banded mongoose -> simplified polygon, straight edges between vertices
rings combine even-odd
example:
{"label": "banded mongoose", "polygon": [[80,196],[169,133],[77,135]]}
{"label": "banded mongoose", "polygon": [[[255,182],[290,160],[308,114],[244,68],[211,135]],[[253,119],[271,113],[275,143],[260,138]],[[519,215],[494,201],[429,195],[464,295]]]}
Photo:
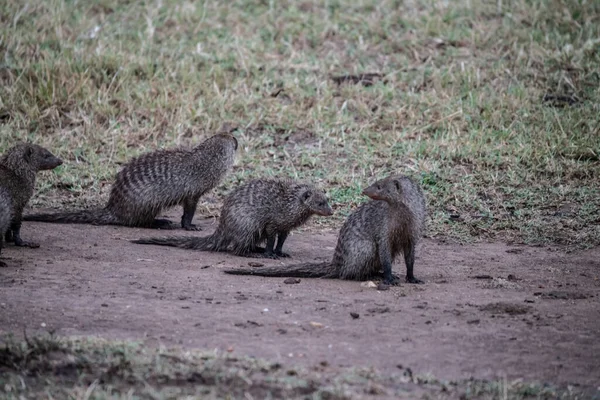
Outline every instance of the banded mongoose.
{"label": "banded mongoose", "polygon": [[383,284],[398,284],[399,278],[392,271],[392,265],[397,254],[403,253],[406,265],[406,283],[423,283],[413,275],[415,247],[423,232],[426,210],[425,199],[421,188],[410,178],[403,176],[390,176],[374,183],[362,192],[373,200],[362,205],[349,216],[341,229],[332,262],[304,264],[280,267],[265,267],[246,269],[232,269],[224,271],[229,274],[286,277],[317,277],[356,280],[365,280],[383,274]]}
{"label": "banded mongoose", "polygon": [[4,189],[8,194],[10,198],[10,204],[12,216],[10,226],[5,235],[7,242],[14,242],[15,246],[39,247],[39,244],[22,240],[20,236],[20,230],[22,222],[22,213],[24,208],[34,193],[34,189],[37,171],[52,170],[64,162],[55,156],[48,150],[40,146],[28,143],[20,143],[11,148],[4,153],[0,159],[0,187]]}
{"label": "banded mongoose", "polygon": [[181,218],[181,226],[186,230],[199,230],[192,221],[200,197],[217,185],[232,166],[238,145],[237,141],[232,135],[223,133],[212,136],[192,149],[179,149],[161,150],[145,154],[128,162],[119,172],[112,187],[107,205],[101,209],[67,212],[52,214],[35,214],[25,216],[24,220],[63,223],[87,223],[97,225],[120,225],[132,227],[159,228],[171,228],[171,221],[156,218],[162,211],[177,205],[183,205],[183,214]]}
{"label": "banded mongoose", "polygon": [[[3,245],[4,237],[10,227],[12,216],[12,201],[10,196],[7,190],[0,186],[0,255],[2,250]],[[4,262],[0,261],[0,267],[5,267],[6,265]]]}
{"label": "banded mongoose", "polygon": [[[240,186],[227,196],[222,208],[218,226],[212,235],[205,237],[182,237],[146,238],[132,241],[139,244],[153,244],[207,251],[230,251],[239,256],[273,258],[290,256],[282,251],[283,245],[290,231],[302,225],[313,215],[330,216],[333,212],[324,193],[312,185],[289,180],[255,179]],[[266,240],[266,247],[262,248],[258,246]],[[276,236],[278,241],[275,247]]]}

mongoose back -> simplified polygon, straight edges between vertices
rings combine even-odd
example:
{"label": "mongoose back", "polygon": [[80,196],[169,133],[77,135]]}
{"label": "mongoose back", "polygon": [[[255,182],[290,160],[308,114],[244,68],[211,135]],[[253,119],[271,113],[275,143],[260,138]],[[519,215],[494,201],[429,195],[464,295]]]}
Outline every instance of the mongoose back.
{"label": "mongoose back", "polygon": [[62,160],[53,155],[50,151],[37,145],[26,143],[20,143],[8,150],[0,159],[0,187],[4,189],[10,198],[10,204],[12,217],[9,229],[6,232],[6,242],[12,241],[18,246],[39,247],[39,244],[22,240],[20,236],[20,230],[22,222],[22,213],[24,208],[32,196],[34,192],[35,181],[37,172],[43,170],[51,170],[62,164]]}
{"label": "mongoose back", "polygon": [[[240,256],[276,258],[289,256],[281,250],[289,232],[305,223],[313,214],[327,216],[334,214],[324,193],[312,185],[296,182],[291,180],[255,179],[240,186],[227,196],[222,208],[218,226],[212,235],[205,237],[182,237],[148,238],[132,241],[141,244],[153,244],[208,251],[230,251]],[[266,248],[257,247],[266,241]]]}
{"label": "mongoose back", "polygon": [[231,274],[288,277],[318,277],[357,280],[365,280],[383,273],[383,283],[397,285],[399,278],[392,273],[392,265],[397,254],[403,253],[406,265],[406,281],[410,283],[423,283],[413,275],[415,247],[423,232],[426,210],[425,199],[420,187],[407,176],[390,176],[374,183],[362,192],[372,199],[355,210],[348,218],[340,230],[332,262],[303,264],[281,267],[264,267],[248,269],[231,269],[224,272]]}
{"label": "mongoose back", "polygon": [[197,230],[192,221],[200,197],[217,185],[233,164],[238,144],[236,139],[231,134],[218,134],[209,138],[191,150],[183,149],[160,150],[143,155],[130,161],[120,170],[112,187],[107,205],[100,209],[51,214],[37,214],[25,216],[24,220],[63,223],[86,223],[98,225],[120,225],[133,227],[160,228],[170,227],[170,221],[155,218],[164,210],[177,205],[184,206],[180,225],[187,230]]}
{"label": "mongoose back", "polygon": [[[3,245],[4,237],[10,226],[12,218],[12,201],[10,196],[6,189],[0,187],[0,255],[2,250]],[[5,267],[6,265],[4,262],[0,261],[0,267]]]}

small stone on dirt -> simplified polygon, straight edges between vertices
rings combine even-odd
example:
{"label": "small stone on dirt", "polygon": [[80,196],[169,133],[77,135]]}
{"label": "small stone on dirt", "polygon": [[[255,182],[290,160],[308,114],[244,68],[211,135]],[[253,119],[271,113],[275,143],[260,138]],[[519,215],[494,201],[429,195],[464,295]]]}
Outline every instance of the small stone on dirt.
{"label": "small stone on dirt", "polygon": [[248,265],[251,267],[260,267],[264,266],[264,264],[259,262],[248,262]]}
{"label": "small stone on dirt", "polygon": [[312,327],[317,328],[322,328],[325,326],[321,323],[312,321],[309,323]]}
{"label": "small stone on dirt", "polygon": [[108,307],[108,304],[104,303],[103,304],[102,302],[101,307]]}
{"label": "small stone on dirt", "polygon": [[531,299],[527,299],[526,298],[525,303],[535,303],[535,301]]}
{"label": "small stone on dirt", "polygon": [[302,281],[298,278],[288,278],[283,281],[284,284],[297,284],[301,282]]}
{"label": "small stone on dirt", "polygon": [[507,280],[510,281],[517,281],[518,279],[515,275],[511,274],[510,273],[507,277]]}
{"label": "small stone on dirt", "polygon": [[496,303],[491,303],[480,307],[480,310],[490,312],[493,314],[500,314],[519,315],[528,313],[532,308],[529,306],[524,306],[519,304],[505,303],[500,302]]}
{"label": "small stone on dirt", "polygon": [[212,267],[209,265],[205,265],[200,268],[202,269],[206,269]]}
{"label": "small stone on dirt", "polygon": [[572,300],[576,300],[585,299],[592,296],[585,293],[578,292],[558,291],[552,291],[545,293],[541,293],[541,297],[545,299],[553,299]]}
{"label": "small stone on dirt", "polygon": [[391,311],[389,307],[374,307],[376,308],[371,308],[366,311],[373,314],[380,314],[387,313]]}
{"label": "small stone on dirt", "polygon": [[511,249],[506,250],[506,253],[519,254],[523,252],[523,249],[515,248]]}
{"label": "small stone on dirt", "polygon": [[468,320],[467,323],[470,324],[478,324],[480,323],[480,319],[471,319],[473,320]]}
{"label": "small stone on dirt", "polygon": [[490,275],[485,275],[485,274],[483,275],[475,275],[470,278],[474,279],[489,280],[493,279],[494,278]]}
{"label": "small stone on dirt", "polygon": [[354,312],[350,312],[351,317],[354,319],[357,319],[361,316],[358,313]]}
{"label": "small stone on dirt", "polygon": [[363,282],[360,284],[362,287],[371,288],[375,288],[378,286],[372,281],[365,281],[367,282]]}

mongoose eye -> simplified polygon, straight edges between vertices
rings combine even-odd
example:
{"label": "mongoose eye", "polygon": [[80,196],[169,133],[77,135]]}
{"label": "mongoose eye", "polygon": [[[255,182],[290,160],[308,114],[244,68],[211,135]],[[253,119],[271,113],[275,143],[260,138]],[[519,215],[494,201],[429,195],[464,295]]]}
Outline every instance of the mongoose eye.
{"label": "mongoose eye", "polygon": [[400,183],[398,181],[394,181],[395,186],[398,191],[400,190]]}

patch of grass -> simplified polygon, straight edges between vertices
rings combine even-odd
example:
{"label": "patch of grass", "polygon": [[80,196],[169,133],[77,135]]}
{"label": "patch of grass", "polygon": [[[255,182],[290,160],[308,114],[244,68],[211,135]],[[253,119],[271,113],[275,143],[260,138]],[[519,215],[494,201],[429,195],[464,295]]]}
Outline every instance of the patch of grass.
{"label": "patch of grass", "polygon": [[[396,0],[274,2],[245,0],[222,2],[163,1],[158,3],[106,0],[99,2],[6,0],[0,6],[0,122],[0,150],[23,138],[51,148],[68,162],[54,174],[44,174],[33,206],[83,207],[102,203],[119,164],[138,154],[158,148],[193,145],[225,125],[238,127],[241,149],[237,166],[217,192],[220,196],[238,182],[256,176],[286,176],[316,181],[327,189],[338,211],[337,218],[316,220],[337,225],[362,198],[359,189],[393,171],[421,177],[430,205],[430,234],[464,241],[494,239],[535,244],[559,244],[574,248],[600,244],[600,119],[600,2],[569,0],[448,1]],[[334,83],[331,75],[379,72],[385,76],[370,86]]]}
{"label": "patch of grass", "polygon": [[174,348],[148,348],[133,342],[115,342],[98,339],[58,338],[52,335],[38,336],[21,343],[8,338],[0,348],[0,399],[34,398],[137,399],[200,398],[290,398],[343,399],[388,396],[395,398],[533,399],[577,399],[582,393],[520,382],[470,380],[458,382],[442,382],[430,376],[414,376],[409,368],[398,374],[384,374],[373,369],[338,369],[323,365],[311,368],[291,368],[263,360]]}

